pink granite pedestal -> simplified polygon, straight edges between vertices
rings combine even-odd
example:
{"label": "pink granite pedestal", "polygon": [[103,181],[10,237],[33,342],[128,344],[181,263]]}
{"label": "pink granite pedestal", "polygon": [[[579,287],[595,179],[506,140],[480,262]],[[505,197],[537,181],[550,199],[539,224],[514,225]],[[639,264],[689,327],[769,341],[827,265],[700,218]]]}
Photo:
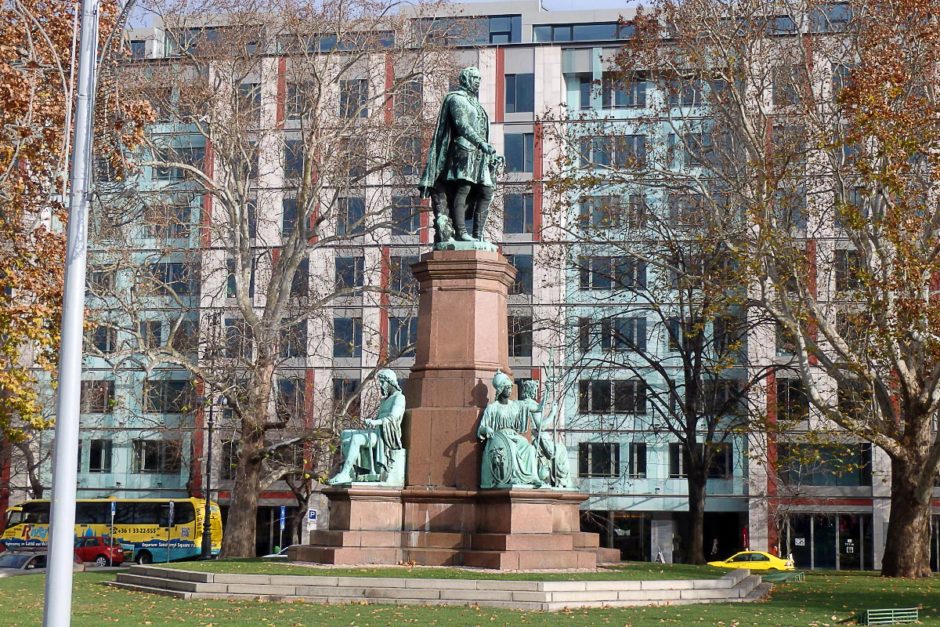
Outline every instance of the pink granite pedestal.
{"label": "pink granite pedestal", "polygon": [[408,451],[405,487],[397,488],[356,486],[323,490],[330,502],[330,529],[311,532],[310,545],[290,547],[289,556],[294,560],[338,564],[377,564],[466,565],[507,570],[556,568],[592,568],[600,561],[618,560],[619,552],[598,548],[598,534],[579,532],[579,506],[588,496],[575,492],[537,489],[479,490],[479,479],[482,448],[475,435],[481,412],[493,395],[490,383],[497,368],[511,375],[508,363],[507,294],[516,272],[500,253],[483,251],[435,251],[424,255],[412,268],[419,285],[418,335],[415,364],[405,386],[408,410],[405,420],[405,445]]}

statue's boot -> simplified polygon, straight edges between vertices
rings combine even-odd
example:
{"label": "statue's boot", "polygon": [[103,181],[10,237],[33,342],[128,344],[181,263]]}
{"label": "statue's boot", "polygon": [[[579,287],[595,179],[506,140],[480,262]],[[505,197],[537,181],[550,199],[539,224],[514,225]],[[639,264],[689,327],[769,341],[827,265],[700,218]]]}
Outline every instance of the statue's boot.
{"label": "statue's boot", "polygon": [[488,213],[488,207],[487,209],[481,210],[474,220],[473,238],[480,241],[484,241],[484,229]]}

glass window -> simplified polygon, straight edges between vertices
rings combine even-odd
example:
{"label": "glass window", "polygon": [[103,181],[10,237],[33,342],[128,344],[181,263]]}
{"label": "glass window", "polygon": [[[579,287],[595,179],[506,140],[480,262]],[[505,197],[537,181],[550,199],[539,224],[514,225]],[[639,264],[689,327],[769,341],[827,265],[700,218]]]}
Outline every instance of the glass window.
{"label": "glass window", "polygon": [[230,318],[225,320],[224,324],[225,330],[225,355],[227,358],[234,359],[242,358],[248,360],[252,359],[253,330],[244,320],[238,319]]}
{"label": "glass window", "polygon": [[402,83],[398,88],[394,96],[394,109],[396,117],[402,119],[412,119],[420,114],[423,106],[423,77],[420,76]]}
{"label": "glass window", "polygon": [[416,196],[392,196],[392,224],[391,231],[393,235],[412,235],[417,233],[420,228],[420,213],[421,209],[420,198]]}
{"label": "glass window", "polygon": [[149,349],[158,348],[162,342],[162,321],[141,321],[139,324],[139,332],[141,340],[141,349]]}
{"label": "glass window", "polygon": [[293,358],[306,356],[307,352],[307,326],[306,321],[301,320],[280,330],[280,356],[283,358]]}
{"label": "glass window", "polygon": [[337,202],[338,217],[337,224],[337,235],[360,235],[365,232],[365,199],[361,197],[349,197],[347,198],[339,198]]}
{"label": "glass window", "polygon": [[338,408],[350,401],[348,409],[348,413],[353,416],[358,415],[359,405],[357,393],[360,386],[360,380],[356,378],[348,378],[334,377],[332,384],[332,394],[334,405]]}
{"label": "glass window", "polygon": [[416,316],[400,317],[393,316],[389,318],[389,358],[394,359],[400,357],[413,357],[415,353],[415,345],[417,338],[417,326],[418,320]]}
{"label": "glass window", "polygon": [[89,472],[94,473],[106,473],[111,472],[112,462],[112,454],[113,442],[109,439],[94,439],[90,441]]}
{"label": "glass window", "polygon": [[[179,473],[182,467],[181,442],[177,440],[133,440],[133,458],[132,473],[151,473],[174,474]],[[136,503],[135,522],[142,524],[160,524],[159,519],[160,503]]]}
{"label": "glass window", "polygon": [[89,338],[90,342],[96,350],[104,354],[108,354],[113,353],[116,349],[116,329],[102,325],[98,325],[92,331]]}
{"label": "glass window", "polygon": [[284,145],[284,178],[298,178],[303,176],[304,164],[304,158],[305,160],[303,140],[285,140]]}
{"label": "glass window", "polygon": [[114,404],[114,395],[115,385],[113,380],[90,380],[81,382],[80,399],[81,413],[88,413],[103,414],[112,412]]}
{"label": "glass window", "polygon": [[411,270],[411,266],[418,262],[418,256],[391,255],[389,259],[389,290],[403,294],[412,293],[417,289],[417,282]]}
{"label": "glass window", "polygon": [[647,474],[647,444],[642,442],[632,442],[629,447],[629,468],[628,472],[630,478],[645,478]]}
{"label": "glass window", "polygon": [[534,112],[534,74],[529,73],[525,74],[507,74],[505,77],[505,112],[509,113],[530,112]]}
{"label": "glass window", "polygon": [[193,389],[189,380],[148,380],[144,386],[144,413],[185,413],[193,410]]}
{"label": "glass window", "polygon": [[620,447],[618,443],[596,443],[580,442],[578,454],[579,464],[579,477],[619,477]]}
{"label": "glass window", "polygon": [[290,288],[290,297],[306,297],[309,293],[309,258],[303,258],[292,276]]}
{"label": "glass window", "polygon": [[618,31],[618,24],[615,22],[607,23],[579,24],[573,24],[573,41],[603,40],[610,40],[617,39]]}
{"label": "glass window", "polygon": [[533,193],[506,193],[504,196],[504,205],[503,228],[504,233],[533,233]]}
{"label": "glass window", "polygon": [[532,316],[509,316],[508,320],[509,340],[509,357],[531,357],[532,353],[533,333]]}
{"label": "glass window", "polygon": [[510,288],[509,293],[515,295],[531,295],[533,292],[533,256],[530,254],[514,254],[512,255],[506,255],[507,261],[516,268],[517,272],[513,284]]}
{"label": "glass window", "polygon": [[354,257],[336,257],[334,261],[335,273],[335,284],[337,289],[346,289],[360,287],[364,286],[364,259],[361,255]]}
{"label": "glass window", "polygon": [[146,40],[132,40],[130,43],[131,58],[136,59],[141,59],[146,57]]}
{"label": "glass window", "polygon": [[277,393],[275,406],[278,418],[283,421],[288,421],[295,418],[302,419],[305,415],[305,396],[304,389],[305,385],[303,379],[282,378],[277,379]]}
{"label": "glass window", "polygon": [[282,239],[286,239],[293,233],[297,220],[297,203],[296,199],[282,199]]}
{"label": "glass window", "polygon": [[602,105],[604,109],[646,107],[646,97],[647,85],[646,81],[636,77],[621,77],[606,72],[602,78]]}
{"label": "glass window", "polygon": [[538,42],[552,42],[552,27],[549,25],[535,25],[533,28],[533,41]]}
{"label": "glass window", "polygon": [[533,172],[534,156],[534,133],[507,133],[505,136],[506,167],[508,172]]}
{"label": "glass window", "polygon": [[369,112],[368,107],[368,83],[366,79],[340,80],[340,116],[347,118],[353,118],[358,117],[363,118],[368,117]]}
{"label": "glass window", "polygon": [[165,262],[150,265],[150,276],[155,285],[155,293],[159,295],[169,295],[184,296],[198,292],[198,282],[195,274],[189,266],[181,262]]}
{"label": "glass window", "polygon": [[362,322],[361,318],[346,317],[336,317],[334,320],[334,332],[333,357],[361,357],[362,347]]}
{"label": "glass window", "polygon": [[238,93],[239,97],[236,102],[236,114],[240,119],[247,120],[255,124],[259,123],[261,116],[261,104],[262,100],[261,85],[257,83],[239,83],[238,88]]}

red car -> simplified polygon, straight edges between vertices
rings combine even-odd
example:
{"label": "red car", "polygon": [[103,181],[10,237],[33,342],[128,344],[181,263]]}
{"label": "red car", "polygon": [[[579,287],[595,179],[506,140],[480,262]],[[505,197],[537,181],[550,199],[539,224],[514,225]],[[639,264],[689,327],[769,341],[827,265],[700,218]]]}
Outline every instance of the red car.
{"label": "red car", "polygon": [[97,566],[102,567],[111,565],[116,566],[122,564],[125,559],[123,549],[120,543],[112,540],[109,536],[83,536],[75,539],[74,554],[84,562],[93,562]]}

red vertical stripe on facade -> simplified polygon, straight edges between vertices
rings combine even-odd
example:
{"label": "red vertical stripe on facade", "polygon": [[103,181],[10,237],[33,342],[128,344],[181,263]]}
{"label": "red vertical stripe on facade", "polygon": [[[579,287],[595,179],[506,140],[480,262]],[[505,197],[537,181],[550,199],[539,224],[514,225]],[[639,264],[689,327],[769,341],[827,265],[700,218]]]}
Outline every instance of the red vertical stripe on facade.
{"label": "red vertical stripe on facade", "polygon": [[190,490],[191,496],[204,497],[204,485],[202,469],[202,463],[205,456],[206,446],[205,448],[206,426],[205,419],[206,403],[211,402],[211,399],[205,399],[205,386],[203,380],[197,380],[195,386],[196,396],[204,399],[197,409],[194,415],[193,454],[191,461],[191,483]]}
{"label": "red vertical stripe on facade", "polygon": [[533,180],[532,184],[533,202],[533,240],[538,242],[541,238],[542,222],[543,182],[543,128],[541,122],[536,122],[534,127],[533,148]]}
{"label": "red vertical stripe on facade", "polygon": [[431,211],[429,198],[421,199],[420,204],[421,207],[419,215],[420,226],[419,235],[420,242],[423,244],[427,244],[431,242],[430,231],[430,219]]}
{"label": "red vertical stripe on facade", "polygon": [[495,105],[494,103],[495,110],[494,123],[504,123],[505,101],[505,61],[504,56],[505,50],[500,47],[496,47],[496,64]]}
{"label": "red vertical stripe on facade", "polygon": [[286,91],[286,58],[282,57],[278,59],[277,75],[276,115],[276,128],[282,129],[284,125],[285,115]]}
{"label": "red vertical stripe on facade", "polygon": [[392,94],[394,82],[394,66],[391,54],[387,53],[385,57],[385,87],[386,98],[384,104],[384,115],[385,123],[389,125],[393,123],[394,113],[394,99]]}
{"label": "red vertical stripe on facade", "polygon": [[390,249],[387,245],[382,247],[382,258],[380,283],[382,291],[380,296],[379,343],[379,363],[384,362],[388,357],[389,321],[388,311],[389,307],[389,300],[388,291],[390,280]]}

